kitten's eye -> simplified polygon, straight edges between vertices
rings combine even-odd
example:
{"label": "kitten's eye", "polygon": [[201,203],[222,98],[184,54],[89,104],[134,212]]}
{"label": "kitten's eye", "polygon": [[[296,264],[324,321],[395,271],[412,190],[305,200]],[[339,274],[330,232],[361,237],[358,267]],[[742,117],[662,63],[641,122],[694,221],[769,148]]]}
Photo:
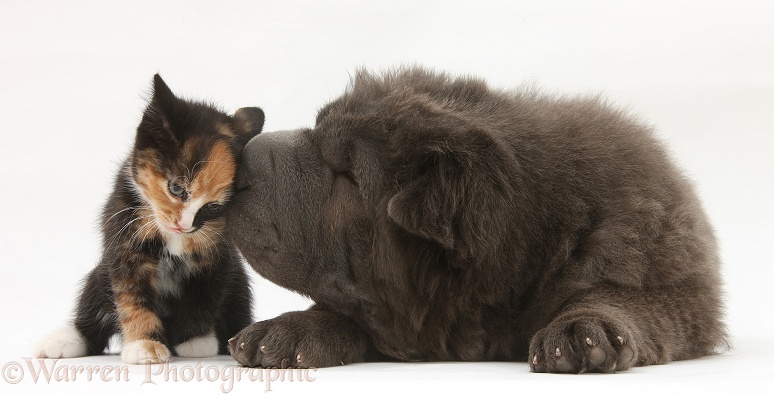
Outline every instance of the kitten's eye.
{"label": "kitten's eye", "polygon": [[223,205],[217,202],[210,202],[205,205],[204,208],[208,211],[212,212],[216,212],[221,211],[224,207]]}
{"label": "kitten's eye", "polygon": [[201,207],[197,213],[196,217],[202,220],[208,220],[216,218],[222,215],[225,211],[225,207],[223,204],[216,202],[210,202]]}
{"label": "kitten's eye", "polygon": [[168,186],[168,188],[171,194],[175,196],[180,196],[185,192],[185,188],[178,184],[178,183],[171,181],[169,181]]}
{"label": "kitten's eye", "polygon": [[204,223],[210,220],[216,219],[222,216],[225,212],[225,206],[222,204],[214,201],[206,204],[202,206],[196,214],[193,223],[194,227],[198,228],[202,227]]}

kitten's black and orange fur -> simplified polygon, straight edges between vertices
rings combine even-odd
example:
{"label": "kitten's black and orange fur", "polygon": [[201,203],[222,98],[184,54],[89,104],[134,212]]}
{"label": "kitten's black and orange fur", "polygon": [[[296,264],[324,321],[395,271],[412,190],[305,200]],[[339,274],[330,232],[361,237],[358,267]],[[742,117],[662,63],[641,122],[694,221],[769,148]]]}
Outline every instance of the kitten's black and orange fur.
{"label": "kitten's black and orange fur", "polygon": [[244,108],[229,116],[209,105],[178,99],[160,77],[155,75],[153,96],[138,127],[133,150],[118,172],[113,189],[102,212],[103,252],[100,264],[87,276],[76,309],[74,326],[47,339],[38,347],[37,356],[55,358],[99,354],[103,353],[113,335],[120,333],[124,343],[121,359],[126,363],[161,362],[172,354],[189,357],[203,357],[226,352],[227,340],[251,322],[251,295],[246,274],[236,249],[223,237],[225,207],[233,191],[233,181],[240,152],[249,139],[260,132],[265,117],[259,108]]}

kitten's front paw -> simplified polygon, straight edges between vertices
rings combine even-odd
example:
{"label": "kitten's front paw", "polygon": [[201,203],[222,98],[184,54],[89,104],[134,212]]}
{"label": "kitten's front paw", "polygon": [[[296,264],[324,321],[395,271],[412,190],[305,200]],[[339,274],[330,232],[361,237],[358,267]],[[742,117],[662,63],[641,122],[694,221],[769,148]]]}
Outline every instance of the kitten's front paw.
{"label": "kitten's front paw", "polygon": [[530,367],[533,372],[566,373],[600,372],[607,373],[626,370],[636,362],[636,345],[631,333],[622,322],[586,315],[573,318],[562,318],[555,320],[545,328],[537,332],[532,338],[530,344]]}
{"label": "kitten's front paw", "polygon": [[167,347],[163,344],[159,342],[151,340],[136,340],[124,344],[121,356],[122,362],[126,364],[156,364],[165,362],[169,359],[171,355]]}
{"label": "kitten's front paw", "polygon": [[245,328],[229,341],[229,350],[234,359],[245,366],[280,367],[325,367],[365,361],[368,348],[368,342],[364,333],[347,319],[329,312],[309,310],[308,311],[290,312],[273,319],[255,323]]}
{"label": "kitten's front paw", "polygon": [[218,351],[218,341],[214,333],[211,333],[206,335],[192,338],[176,346],[175,347],[175,351],[180,357],[191,358],[196,358],[211,357],[217,355]]}
{"label": "kitten's front paw", "polygon": [[78,330],[72,326],[65,326],[50,335],[38,344],[34,350],[34,356],[40,358],[71,358],[85,356],[87,353],[87,347],[86,342]]}

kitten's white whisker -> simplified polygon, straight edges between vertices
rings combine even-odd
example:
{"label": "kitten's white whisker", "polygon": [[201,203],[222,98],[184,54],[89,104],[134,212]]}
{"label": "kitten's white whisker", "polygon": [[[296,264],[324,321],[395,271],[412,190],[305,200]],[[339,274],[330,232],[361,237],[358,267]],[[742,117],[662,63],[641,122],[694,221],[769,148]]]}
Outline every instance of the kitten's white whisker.
{"label": "kitten's white whisker", "polygon": [[109,243],[108,247],[112,247],[113,244],[119,237],[128,226],[139,219],[133,219],[133,220],[124,225],[123,227],[113,234],[113,235],[107,242]]}
{"label": "kitten's white whisker", "polygon": [[[147,226],[147,222],[146,224],[144,224],[133,232],[128,239],[128,240],[130,244],[134,244],[134,240],[136,235],[145,227]],[[139,220],[138,218],[137,220]]]}
{"label": "kitten's white whisker", "polygon": [[159,229],[156,223],[154,222],[150,222],[146,224],[147,228],[147,230],[143,238],[147,238],[147,235],[154,232],[158,232]]}
{"label": "kitten's white whisker", "polygon": [[127,208],[126,208],[119,211],[115,213],[108,218],[103,221],[103,226],[116,216],[126,211],[133,210],[138,210],[146,208],[143,206],[132,206]]}
{"label": "kitten's white whisker", "polygon": [[185,164],[181,164],[186,168],[188,174],[187,179],[190,181],[193,177],[192,169],[195,169],[195,164],[190,170]]}
{"label": "kitten's white whisker", "polygon": [[200,161],[198,162],[192,166],[192,170],[195,170],[198,165],[204,162],[205,161]]}
{"label": "kitten's white whisker", "polygon": [[206,237],[207,243],[206,242],[207,254],[213,257],[217,251],[217,244],[219,240],[214,239],[209,233],[212,231],[218,232],[210,226],[204,225],[197,233],[197,239],[203,241]]}
{"label": "kitten's white whisker", "polygon": [[141,216],[136,218],[125,224],[120,230],[116,232],[112,238],[108,241],[108,248],[112,247],[113,246],[113,242],[115,242],[119,236],[123,233],[123,231],[133,223],[137,222],[136,221],[151,217],[153,216],[153,214],[149,214],[151,215]]}
{"label": "kitten's white whisker", "polygon": [[138,234],[143,233],[142,237],[142,240],[146,239],[148,235],[152,232],[155,227],[155,222],[148,222],[144,224],[130,237],[130,244],[134,244],[136,238],[141,236]]}
{"label": "kitten's white whisker", "polygon": [[192,170],[195,170],[196,167],[201,164],[214,163],[221,164],[225,164],[228,162],[220,161],[198,161],[192,168]]}
{"label": "kitten's white whisker", "polygon": [[224,234],[213,227],[205,225],[205,226],[202,227],[202,229],[206,229],[211,232],[217,235],[219,240],[224,240],[226,239]]}
{"label": "kitten's white whisker", "polygon": [[202,232],[204,233],[201,233],[201,236],[207,239],[207,240],[211,243],[209,244],[214,246],[215,244],[214,240],[205,232]]}

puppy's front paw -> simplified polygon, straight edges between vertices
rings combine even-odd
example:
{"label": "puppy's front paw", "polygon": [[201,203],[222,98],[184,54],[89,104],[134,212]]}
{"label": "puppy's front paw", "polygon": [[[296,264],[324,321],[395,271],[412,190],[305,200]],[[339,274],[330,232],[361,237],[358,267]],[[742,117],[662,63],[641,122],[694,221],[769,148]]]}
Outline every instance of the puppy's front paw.
{"label": "puppy's front paw", "polygon": [[368,342],[365,334],[347,319],[325,311],[310,311],[290,312],[273,319],[255,323],[247,327],[229,341],[229,352],[241,364],[252,367],[325,367],[365,361]]}
{"label": "puppy's front paw", "polygon": [[584,315],[580,317],[554,321],[545,328],[539,331],[532,337],[530,345],[530,367],[533,372],[567,373],[600,372],[607,373],[626,370],[636,363],[636,346],[630,331],[619,321]]}
{"label": "puppy's front paw", "polygon": [[121,355],[122,362],[126,364],[156,364],[165,362],[169,359],[171,355],[167,347],[163,344],[159,342],[151,340],[136,340],[124,344]]}

